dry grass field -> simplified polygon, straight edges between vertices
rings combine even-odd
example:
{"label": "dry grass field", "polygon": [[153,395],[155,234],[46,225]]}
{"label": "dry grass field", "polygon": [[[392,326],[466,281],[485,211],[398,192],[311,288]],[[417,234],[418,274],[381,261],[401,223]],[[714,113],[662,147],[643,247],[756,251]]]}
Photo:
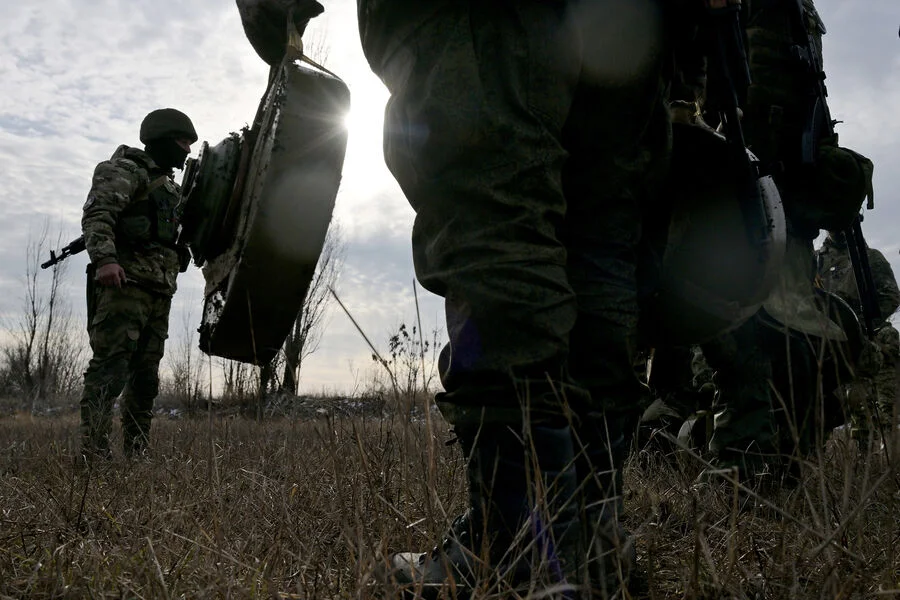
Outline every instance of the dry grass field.
{"label": "dry grass field", "polygon": [[[445,425],[390,417],[249,420],[241,417],[156,418],[150,457],[130,462],[120,456],[89,469],[77,465],[76,415],[41,418],[18,414],[0,418],[0,598],[393,598],[397,593],[376,583],[371,573],[380,552],[429,548],[465,504],[464,465]],[[804,468],[804,482],[750,501],[731,484],[696,485],[702,462],[692,457],[670,460],[645,450],[633,455],[626,474],[629,528],[638,536],[639,570],[633,598],[779,598],[818,599],[900,597],[900,473],[882,452],[861,455],[853,444],[833,439],[825,454]]]}

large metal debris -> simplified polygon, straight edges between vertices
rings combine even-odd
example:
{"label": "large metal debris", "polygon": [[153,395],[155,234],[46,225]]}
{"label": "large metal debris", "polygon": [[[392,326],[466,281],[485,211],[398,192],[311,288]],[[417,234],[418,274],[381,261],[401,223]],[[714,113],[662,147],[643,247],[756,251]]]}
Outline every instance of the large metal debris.
{"label": "large metal debris", "polygon": [[182,237],[190,246],[194,260],[202,268],[206,282],[199,347],[208,354],[261,365],[274,358],[299,313],[312,278],[331,218],[340,181],[347,141],[344,119],[349,107],[349,89],[335,76],[286,61],[278,68],[253,127],[230,136],[212,148],[205,143],[196,162],[185,170],[185,223]]}

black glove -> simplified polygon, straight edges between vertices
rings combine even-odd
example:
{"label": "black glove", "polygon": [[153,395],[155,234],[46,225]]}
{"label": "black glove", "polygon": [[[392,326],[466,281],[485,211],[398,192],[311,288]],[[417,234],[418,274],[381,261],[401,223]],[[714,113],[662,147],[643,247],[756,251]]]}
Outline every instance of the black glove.
{"label": "black glove", "polygon": [[256,52],[268,65],[278,65],[284,56],[287,39],[287,22],[290,13],[298,31],[302,36],[309,21],[323,12],[325,8],[315,0],[236,0],[245,34]]}

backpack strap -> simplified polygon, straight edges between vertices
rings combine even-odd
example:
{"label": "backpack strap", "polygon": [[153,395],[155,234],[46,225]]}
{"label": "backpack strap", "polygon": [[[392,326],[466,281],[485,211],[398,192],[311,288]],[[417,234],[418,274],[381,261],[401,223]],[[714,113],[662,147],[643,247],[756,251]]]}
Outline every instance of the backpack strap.
{"label": "backpack strap", "polygon": [[166,175],[162,175],[150,181],[150,182],[140,193],[136,195],[133,201],[135,203],[146,200],[153,191],[166,183],[168,176]]}

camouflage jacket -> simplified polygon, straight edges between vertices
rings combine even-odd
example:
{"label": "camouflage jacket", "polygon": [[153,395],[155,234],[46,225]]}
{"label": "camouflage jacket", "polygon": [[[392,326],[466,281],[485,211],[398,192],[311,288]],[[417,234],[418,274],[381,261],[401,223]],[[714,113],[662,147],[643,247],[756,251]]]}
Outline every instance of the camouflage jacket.
{"label": "camouflage jacket", "polygon": [[123,145],[118,147],[111,158],[97,165],[93,175],[92,186],[83,209],[82,228],[87,251],[94,267],[115,263],[121,265],[129,282],[159,293],[173,295],[176,289],[176,278],[179,272],[179,257],[174,245],[181,211],[179,186],[172,180],[172,172],[161,169],[147,153],[142,150]]}
{"label": "camouflage jacket", "polygon": [[[415,47],[405,47],[407,39],[426,22],[440,13],[445,13],[451,10],[464,10],[465,3],[455,0],[357,0],[357,12],[360,37],[363,50],[371,68],[376,75],[382,78],[392,59],[398,59],[395,68],[402,70],[407,68],[415,52]],[[705,73],[697,70],[704,59],[682,44],[683,39],[676,39],[675,52],[684,63],[684,72],[677,72],[672,85],[679,87],[675,96],[693,99],[702,90]],[[698,0],[667,0],[661,4],[665,7],[665,16],[667,28],[674,38],[684,38],[684,27],[691,28],[696,9],[703,4]],[[571,0],[542,0],[547,3],[556,5],[565,10],[568,4],[577,4]]]}
{"label": "camouflage jacket", "polygon": [[[747,91],[747,97],[742,107],[744,115],[741,121],[748,146],[759,156],[768,161],[785,161],[789,165],[796,162],[800,147],[800,141],[809,108],[809,84],[794,55],[795,44],[804,44],[807,40],[797,40],[793,31],[790,4],[796,0],[750,0],[745,6],[747,55],[752,83]],[[822,38],[825,28],[811,0],[801,0],[807,21],[806,28],[814,43],[818,54],[822,57]]]}
{"label": "camouflage jacket", "polygon": [[386,64],[401,47],[408,37],[430,18],[443,9],[454,4],[456,0],[357,0],[359,31],[364,53],[373,71],[380,76],[384,73]]}
{"label": "camouflage jacket", "polygon": [[[856,312],[861,310],[859,297],[854,273],[847,248],[834,243],[830,238],[826,238],[822,246],[817,252],[818,269],[824,289],[837,294],[851,305]],[[890,264],[882,253],[876,249],[868,248],[868,255],[881,319],[876,322],[876,327],[881,325],[900,307],[900,291]]]}

